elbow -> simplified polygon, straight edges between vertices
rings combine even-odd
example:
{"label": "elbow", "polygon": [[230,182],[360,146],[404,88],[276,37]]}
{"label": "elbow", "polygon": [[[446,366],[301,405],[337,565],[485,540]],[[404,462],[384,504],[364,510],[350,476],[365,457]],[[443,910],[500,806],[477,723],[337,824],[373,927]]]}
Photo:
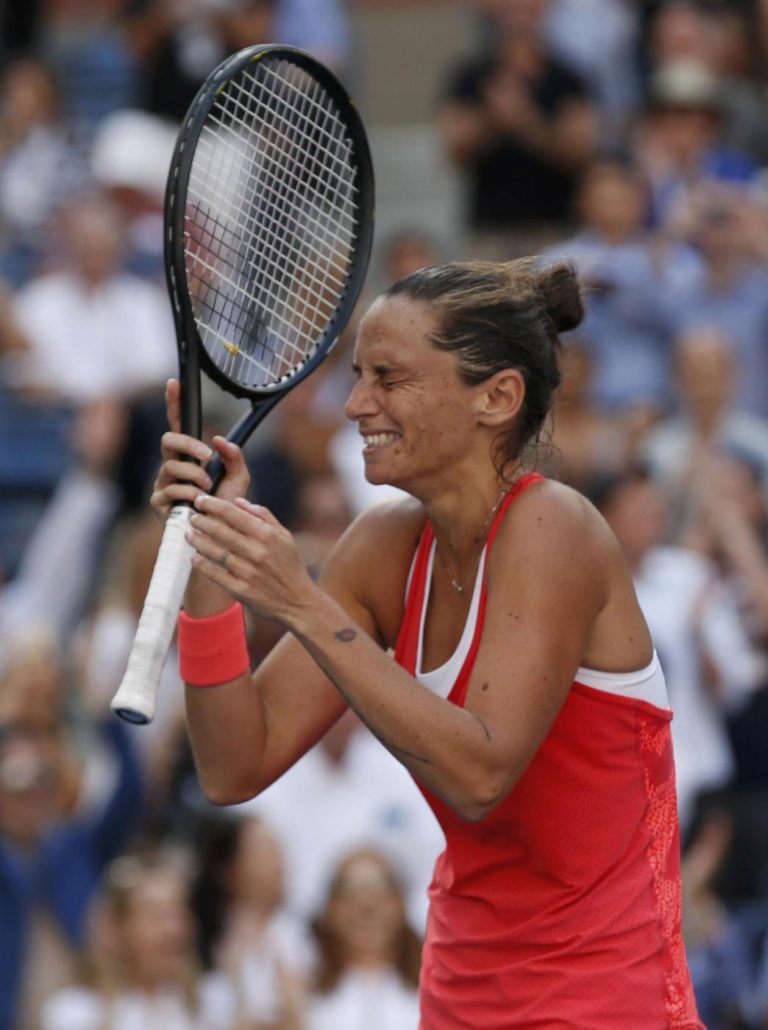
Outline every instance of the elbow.
{"label": "elbow", "polygon": [[510,792],[517,778],[511,778],[508,769],[501,773],[484,767],[465,783],[461,795],[452,806],[457,815],[466,822],[477,823],[488,817]]}
{"label": "elbow", "polygon": [[213,806],[218,807],[227,807],[241,804],[253,798],[255,794],[245,792],[227,791],[216,789],[211,789],[203,788],[203,793],[207,802]]}
{"label": "elbow", "polygon": [[241,804],[254,798],[259,794],[261,788],[257,785],[246,780],[226,780],[219,778],[205,775],[198,771],[198,779],[205,799],[212,805],[218,807],[226,807]]}

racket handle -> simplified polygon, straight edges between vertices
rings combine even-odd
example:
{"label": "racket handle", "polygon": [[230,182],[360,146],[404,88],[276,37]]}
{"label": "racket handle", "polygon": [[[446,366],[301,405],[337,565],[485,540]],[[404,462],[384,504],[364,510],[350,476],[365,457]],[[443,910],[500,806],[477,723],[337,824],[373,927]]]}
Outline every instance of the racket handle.
{"label": "racket handle", "polygon": [[157,693],[163,668],[170,646],[191,569],[191,560],[194,550],[184,539],[194,510],[187,506],[176,506],[171,511],[167,520],[152,576],[123,679],[111,703],[111,709],[119,716],[129,722],[143,724],[151,722],[154,716]]}

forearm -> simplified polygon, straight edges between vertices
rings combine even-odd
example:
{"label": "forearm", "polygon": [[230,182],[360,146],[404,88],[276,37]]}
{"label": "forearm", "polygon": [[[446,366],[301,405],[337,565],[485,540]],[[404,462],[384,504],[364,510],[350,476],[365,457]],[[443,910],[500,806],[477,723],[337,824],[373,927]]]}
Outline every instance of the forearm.
{"label": "forearm", "polygon": [[252,797],[261,789],[260,772],[267,739],[266,719],[258,691],[249,672],[232,681],[209,688],[185,686],[187,728],[198,777],[207,799],[214,804],[234,804]]}
{"label": "forearm", "polygon": [[435,695],[394,662],[331,598],[321,593],[320,600],[306,609],[290,628],[292,632],[344,699],[381,743],[425,785],[459,813],[469,819],[480,818],[497,801],[508,782],[510,772],[496,749],[489,729],[478,716]]}
{"label": "forearm", "polygon": [[189,615],[196,618],[202,618],[220,613],[232,605],[233,599],[229,593],[199,572],[193,569],[186,590],[183,603],[184,611]]}

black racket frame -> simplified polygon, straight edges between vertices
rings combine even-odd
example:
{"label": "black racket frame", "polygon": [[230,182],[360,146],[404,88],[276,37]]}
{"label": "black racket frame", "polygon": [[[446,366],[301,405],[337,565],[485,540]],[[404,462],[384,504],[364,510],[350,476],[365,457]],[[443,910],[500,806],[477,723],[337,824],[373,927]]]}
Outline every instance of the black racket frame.
{"label": "black racket frame", "polygon": [[[367,135],[360,115],[344,87],[332,72],[310,55],[298,48],[278,45],[255,45],[239,51],[217,67],[205,81],[191,103],[176,142],[167,180],[164,210],[164,252],[166,277],[176,330],[181,388],[181,431],[199,438],[202,428],[201,371],[224,390],[240,398],[249,398],[253,403],[227,434],[229,440],[241,446],[277,402],[311,373],[330,351],[350,317],[363,285],[370,257],[374,225],[374,173]],[[305,361],[287,377],[266,387],[248,388],[232,382],[218,368],[207,353],[198,333],[188,293],[183,241],[186,196],[197,140],[222,87],[247,66],[268,57],[289,60],[315,78],[338,105],[338,113],[348,129],[356,162],[354,180],[359,231],[355,238],[346,288],[321,338]],[[223,471],[220,460],[217,456],[207,466],[216,490]]]}

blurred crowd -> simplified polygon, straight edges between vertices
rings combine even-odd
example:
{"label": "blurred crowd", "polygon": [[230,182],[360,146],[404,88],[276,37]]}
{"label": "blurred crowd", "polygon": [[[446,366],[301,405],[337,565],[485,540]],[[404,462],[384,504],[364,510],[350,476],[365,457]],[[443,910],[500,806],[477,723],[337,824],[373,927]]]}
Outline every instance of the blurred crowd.
{"label": "blurred crowd", "polygon": [[[279,41],[309,49],[359,89],[367,63],[354,44],[354,18],[338,0],[28,0],[5,7],[0,38],[0,1030],[192,1030],[409,1030],[418,1026],[416,985],[431,866],[442,845],[440,831],[406,773],[349,714],[279,782],[253,801],[224,812],[208,806],[197,786],[184,731],[182,693],[173,656],[167,663],[157,719],[149,728],[126,727],[107,712],[121,676],[162,529],[146,507],[164,425],[163,383],[175,370],[175,340],[163,280],[161,227],[164,179],[180,118],[205,75],[226,54],[254,42]],[[461,241],[450,247],[432,228],[410,223],[378,242],[367,297],[415,268],[453,257],[511,258],[526,254],[574,262],[587,288],[587,320],[563,345],[563,381],[551,422],[531,461],[586,494],[604,515],[623,547],[670,686],[684,852],[684,934],[702,1018],[709,1030],[761,1030],[768,1020],[768,1],[748,0],[466,0],[464,14],[472,51],[454,55],[433,85],[435,132],[464,186]],[[357,512],[387,494],[364,483],[358,438],[343,418],[354,324],[324,366],[276,408],[249,448],[255,496],[294,532],[313,571]],[[206,434],[229,427],[239,403],[210,391]],[[254,665],[276,641],[276,626],[252,619],[248,632]]]}

